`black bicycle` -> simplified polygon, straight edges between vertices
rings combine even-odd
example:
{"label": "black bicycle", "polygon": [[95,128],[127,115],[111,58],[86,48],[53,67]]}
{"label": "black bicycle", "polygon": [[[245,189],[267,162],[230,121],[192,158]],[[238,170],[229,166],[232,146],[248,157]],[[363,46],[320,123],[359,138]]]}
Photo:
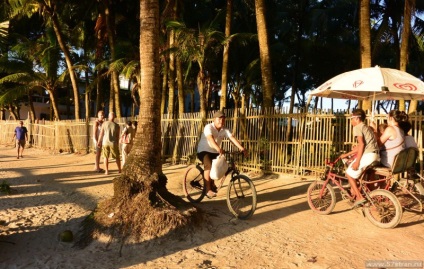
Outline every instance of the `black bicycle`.
{"label": "black bicycle", "polygon": [[[225,154],[229,163],[229,167],[223,178],[213,181],[218,183],[217,188],[217,192],[223,187],[226,177],[231,174],[230,180],[227,186],[227,205],[230,211],[236,218],[243,219],[247,219],[252,216],[256,208],[257,200],[257,196],[255,187],[251,179],[245,175],[241,175],[237,168],[234,156],[242,154],[239,152],[229,152]],[[203,166],[199,163],[198,164],[190,165],[187,169],[184,177],[183,190],[187,198],[190,202],[197,203],[201,202],[206,195],[205,183]]]}

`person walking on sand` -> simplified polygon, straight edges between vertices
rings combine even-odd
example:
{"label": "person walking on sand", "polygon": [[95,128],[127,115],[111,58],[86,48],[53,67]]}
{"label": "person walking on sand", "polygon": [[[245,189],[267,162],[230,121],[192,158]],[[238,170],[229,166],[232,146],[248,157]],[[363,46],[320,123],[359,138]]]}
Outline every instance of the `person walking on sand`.
{"label": "person walking on sand", "polygon": [[27,140],[28,142],[28,132],[26,127],[24,126],[23,125],[23,121],[20,121],[19,123],[20,125],[16,127],[14,133],[13,139],[14,141],[16,137],[17,156],[17,159],[22,158],[23,158],[23,153],[26,142]]}
{"label": "person walking on sand", "polygon": [[114,112],[110,112],[108,116],[108,121],[104,122],[100,131],[98,143],[98,147],[102,147],[103,154],[104,158],[105,170],[105,174],[108,175],[109,173],[109,157],[115,158],[119,173],[121,173],[121,164],[119,150],[119,146],[120,128],[118,124],[114,122],[115,116]]}
{"label": "person walking on sand", "polygon": [[100,158],[102,150],[101,146],[99,147],[98,145],[101,128],[104,121],[104,111],[100,110],[97,114],[97,118],[94,123],[93,126],[93,140],[95,149],[95,155],[96,153],[95,160],[95,164],[94,171],[97,172],[104,172],[104,170],[100,168]]}

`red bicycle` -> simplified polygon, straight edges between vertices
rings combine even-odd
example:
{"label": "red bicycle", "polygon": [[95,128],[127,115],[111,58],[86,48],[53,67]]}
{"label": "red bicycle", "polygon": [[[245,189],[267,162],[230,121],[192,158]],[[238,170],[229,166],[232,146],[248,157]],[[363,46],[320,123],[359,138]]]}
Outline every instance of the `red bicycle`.
{"label": "red bicycle", "polygon": [[[366,168],[364,172],[357,182],[359,188],[367,201],[362,207],[363,213],[371,223],[381,228],[393,228],[398,225],[402,217],[402,208],[400,203],[396,196],[388,190],[391,178],[390,176],[380,175],[376,174],[374,169],[380,162],[375,162]],[[310,207],[314,212],[323,215],[330,214],[334,209],[336,202],[335,188],[340,190],[341,195],[343,199],[348,201],[352,206],[356,197],[350,191],[350,186],[346,177],[341,175],[344,171],[345,166],[340,157],[333,161],[333,162],[326,160],[326,169],[320,180],[315,181],[308,187],[307,194],[307,200]]]}

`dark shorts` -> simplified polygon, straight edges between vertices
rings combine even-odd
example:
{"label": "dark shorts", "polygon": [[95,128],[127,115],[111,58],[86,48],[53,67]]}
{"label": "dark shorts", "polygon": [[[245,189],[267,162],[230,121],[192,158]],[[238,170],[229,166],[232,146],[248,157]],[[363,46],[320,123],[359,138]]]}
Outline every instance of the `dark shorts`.
{"label": "dark shorts", "polygon": [[197,158],[202,162],[204,166],[204,170],[207,171],[207,170],[211,170],[212,160],[217,158],[219,155],[219,153],[201,152],[199,153],[197,153]]}
{"label": "dark shorts", "polygon": [[26,140],[16,140],[16,145],[17,147],[21,147],[24,148],[26,143]]}

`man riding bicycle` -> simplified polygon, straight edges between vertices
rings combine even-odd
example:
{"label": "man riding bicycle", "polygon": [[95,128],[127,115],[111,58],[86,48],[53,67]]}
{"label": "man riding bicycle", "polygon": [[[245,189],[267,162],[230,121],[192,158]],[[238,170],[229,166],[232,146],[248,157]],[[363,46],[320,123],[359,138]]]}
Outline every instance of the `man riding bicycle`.
{"label": "man riding bicycle", "polygon": [[205,126],[197,149],[197,155],[198,159],[202,161],[204,165],[204,177],[206,184],[206,194],[208,198],[212,198],[216,196],[216,192],[212,190],[212,184],[210,174],[212,164],[212,160],[216,158],[221,154],[224,154],[224,150],[221,148],[221,144],[222,140],[226,137],[241,151],[247,156],[247,151],[233,135],[229,129],[224,128],[225,124],[225,114],[221,111],[216,111],[213,116],[213,122]]}
{"label": "man riding bicycle", "polygon": [[357,146],[347,153],[341,155],[341,159],[352,156],[355,156],[353,162],[351,163],[346,171],[346,176],[351,187],[352,193],[356,197],[356,201],[353,206],[357,206],[366,202],[366,200],[361,193],[357,185],[356,181],[362,174],[366,167],[375,161],[379,161],[380,160],[378,144],[376,138],[372,129],[364,123],[365,117],[365,112],[361,109],[357,109],[353,111],[351,118],[351,124],[353,127],[353,134],[357,141]]}

